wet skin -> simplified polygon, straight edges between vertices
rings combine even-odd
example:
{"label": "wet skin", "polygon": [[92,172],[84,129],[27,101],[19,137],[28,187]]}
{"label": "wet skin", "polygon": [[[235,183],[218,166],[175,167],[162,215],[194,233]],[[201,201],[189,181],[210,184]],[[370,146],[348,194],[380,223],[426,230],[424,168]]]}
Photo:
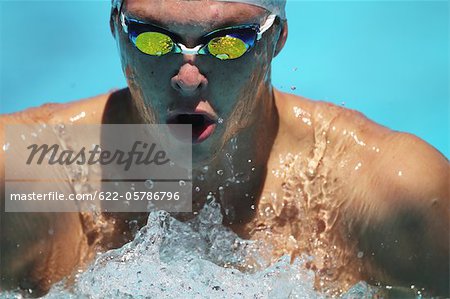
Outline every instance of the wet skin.
{"label": "wet skin", "polygon": [[[286,253],[297,255],[305,253],[316,257],[306,266],[317,272],[317,288],[337,294],[360,280],[396,285],[424,287],[437,294],[448,294],[449,269],[449,162],[439,152],[415,136],[392,131],[372,122],[356,111],[283,93],[272,88],[270,81],[270,62],[282,48],[287,35],[287,26],[279,23],[274,25],[251,52],[237,60],[224,62],[212,57],[174,54],[158,57],[145,56],[132,46],[118,25],[117,15],[112,14],[111,28],[120,49],[122,64],[129,88],[69,104],[52,104],[1,117],[1,124],[22,123],[68,123],[71,117],[86,110],[86,116],[74,122],[80,124],[117,123],[165,123],[172,113],[205,113],[215,120],[224,119],[207,139],[193,145],[194,185],[201,191],[193,193],[195,212],[201,208],[208,192],[212,191],[221,202],[226,224],[242,236],[275,245],[270,258]],[[16,228],[2,231],[2,268],[9,270],[3,274],[2,288],[23,287],[45,292],[52,283],[71,273],[73,269],[91,260],[95,250],[120,246],[131,238],[127,223],[131,219],[138,219],[143,225],[146,215],[126,214],[109,214],[104,217],[112,226],[112,233],[105,233],[84,215],[74,213],[54,214],[2,214],[2,223]],[[128,0],[124,9],[127,15],[146,21],[156,22],[182,37],[185,46],[194,47],[198,38],[206,32],[229,25],[253,23],[263,23],[267,14],[263,9],[243,4],[214,2],[204,5],[203,1],[152,1],[151,10],[148,1]],[[231,153],[234,168],[232,173],[226,153]],[[57,227],[56,233],[49,235],[44,232]],[[20,251],[12,250],[12,244],[20,244]],[[18,264],[16,256],[28,256]],[[176,215],[183,220],[191,215]],[[233,143],[238,150],[232,151]]]}

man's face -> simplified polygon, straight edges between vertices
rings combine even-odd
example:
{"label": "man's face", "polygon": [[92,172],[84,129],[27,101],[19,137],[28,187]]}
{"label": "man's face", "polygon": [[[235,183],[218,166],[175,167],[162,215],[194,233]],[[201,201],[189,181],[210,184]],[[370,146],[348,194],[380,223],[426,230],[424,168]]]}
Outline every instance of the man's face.
{"label": "man's face", "polygon": [[[187,55],[170,53],[162,56],[150,56],[139,51],[129,40],[116,18],[116,38],[118,42],[123,66],[131,93],[141,115],[147,123],[191,123],[193,128],[193,163],[207,162],[212,159],[232,136],[256,122],[266,106],[270,104],[265,93],[270,85],[270,64],[280,28],[275,25],[266,32],[251,51],[236,59],[223,61],[210,55]],[[246,4],[199,0],[126,0],[122,10],[125,16],[162,27],[180,37],[178,41],[190,48],[197,46],[201,37],[213,30],[236,25],[249,24],[264,24],[269,13],[261,8]]]}

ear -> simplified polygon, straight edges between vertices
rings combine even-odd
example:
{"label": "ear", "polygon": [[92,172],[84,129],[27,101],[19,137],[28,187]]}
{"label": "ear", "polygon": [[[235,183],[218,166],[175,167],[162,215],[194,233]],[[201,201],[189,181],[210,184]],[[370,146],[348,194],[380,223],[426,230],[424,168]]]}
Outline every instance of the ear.
{"label": "ear", "polygon": [[278,55],[283,48],[286,42],[288,35],[288,25],[287,20],[282,20],[281,26],[282,26],[280,34],[278,38],[277,44],[275,50],[274,57]]}

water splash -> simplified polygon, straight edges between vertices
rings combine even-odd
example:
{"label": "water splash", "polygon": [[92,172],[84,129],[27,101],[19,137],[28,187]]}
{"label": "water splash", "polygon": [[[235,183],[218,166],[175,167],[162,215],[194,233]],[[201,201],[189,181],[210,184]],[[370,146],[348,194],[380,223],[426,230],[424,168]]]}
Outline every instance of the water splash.
{"label": "water splash", "polygon": [[255,241],[242,240],[229,229],[221,225],[222,217],[219,204],[212,200],[200,212],[196,218],[187,222],[179,222],[163,211],[155,211],[150,214],[147,225],[140,230],[133,241],[118,249],[101,254],[87,271],[78,275],[75,285],[69,290],[63,288],[62,282],[55,286],[45,298],[149,298],[172,298],[176,297],[191,298],[323,298],[325,297],[313,290],[314,273],[301,267],[305,260],[297,259],[291,265],[289,256],[284,256],[271,266],[258,254],[258,245]]}

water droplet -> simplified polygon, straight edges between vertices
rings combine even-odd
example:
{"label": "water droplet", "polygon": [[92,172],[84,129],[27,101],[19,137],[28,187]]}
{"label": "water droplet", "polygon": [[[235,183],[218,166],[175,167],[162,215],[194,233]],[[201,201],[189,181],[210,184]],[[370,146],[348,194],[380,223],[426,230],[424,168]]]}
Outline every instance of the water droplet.
{"label": "water droplet", "polygon": [[250,159],[249,158],[248,163],[251,163],[253,161]]}
{"label": "water droplet", "polygon": [[209,168],[209,166],[204,166],[202,169],[202,173],[206,174]]}
{"label": "water droplet", "polygon": [[402,170],[398,171],[398,176],[402,176],[402,171],[400,171]]}
{"label": "water droplet", "polygon": [[200,191],[200,187],[196,186],[198,187],[195,187],[195,191],[198,192]]}
{"label": "water droplet", "polygon": [[150,179],[149,179],[145,181],[144,184],[147,189],[152,189],[154,186],[154,182]]}
{"label": "water droplet", "polygon": [[27,139],[26,138],[24,134],[21,134],[21,139],[23,140]]}
{"label": "water droplet", "polygon": [[185,186],[186,184],[186,182],[182,180],[179,181],[179,186]]}
{"label": "water droplet", "polygon": [[365,254],[361,251],[360,250],[357,254],[357,258],[362,258],[364,255]]}
{"label": "water droplet", "polygon": [[54,234],[54,230],[53,229],[49,229],[48,232],[49,235],[53,235]]}
{"label": "water droplet", "polygon": [[238,149],[237,140],[237,138],[235,137],[231,139],[232,150],[235,151]]}
{"label": "water droplet", "polygon": [[297,71],[298,69],[299,68],[295,67],[294,66],[293,71]]}
{"label": "water droplet", "polygon": [[221,191],[225,190],[224,189],[223,186],[219,186],[218,190]]}
{"label": "water droplet", "polygon": [[10,145],[10,143],[7,143],[3,145],[3,151],[7,151]]}
{"label": "water droplet", "polygon": [[255,210],[255,205],[251,205],[251,209],[254,210]]}
{"label": "water droplet", "polygon": [[295,86],[291,86],[291,90],[296,90],[296,87]]}
{"label": "water droplet", "polygon": [[217,169],[217,174],[221,176],[223,175],[224,171],[220,169],[218,171]]}
{"label": "water droplet", "polygon": [[66,131],[64,131],[65,129],[65,125],[63,124],[57,124],[55,127],[56,131],[61,134],[62,134]]}
{"label": "water droplet", "polygon": [[73,122],[85,117],[86,115],[87,114],[83,111],[78,114],[74,116],[69,119],[72,123]]}
{"label": "water droplet", "polygon": [[255,171],[255,167],[252,167],[251,170],[253,173]]}
{"label": "water droplet", "polygon": [[222,124],[224,120],[222,120],[224,119],[219,117],[217,121],[219,124]]}
{"label": "water droplet", "polygon": [[209,192],[207,196],[207,201],[208,203],[212,202],[215,198],[213,194],[211,193],[213,192]]}

